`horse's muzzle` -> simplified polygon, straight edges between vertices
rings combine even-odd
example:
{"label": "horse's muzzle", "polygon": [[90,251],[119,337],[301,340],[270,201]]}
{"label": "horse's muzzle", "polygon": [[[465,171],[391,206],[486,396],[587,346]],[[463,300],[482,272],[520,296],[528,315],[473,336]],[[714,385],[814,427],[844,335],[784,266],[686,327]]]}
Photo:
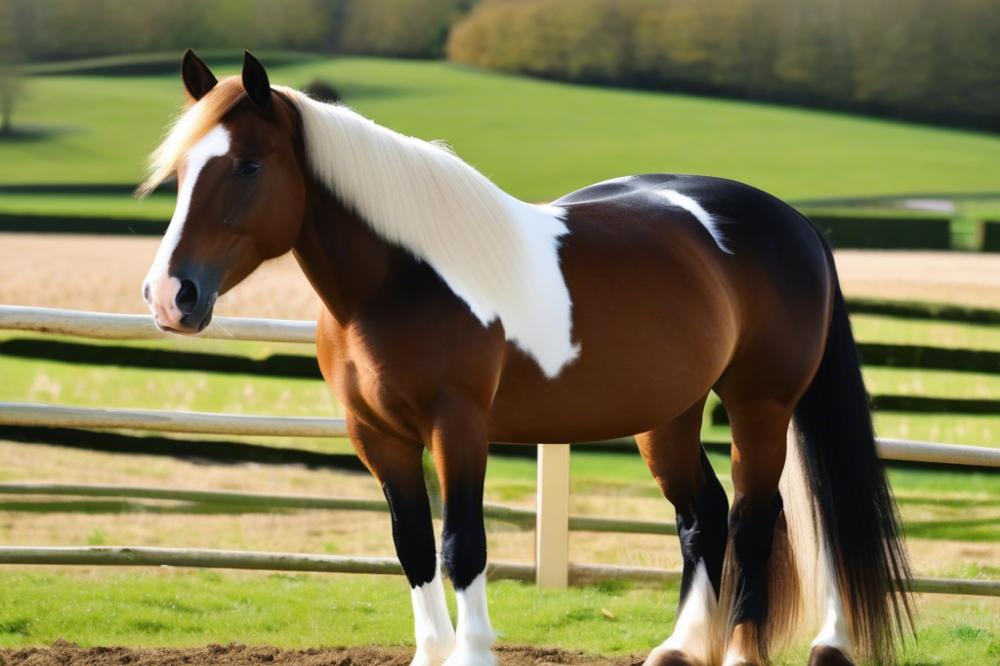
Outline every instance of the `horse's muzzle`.
{"label": "horse's muzzle", "polygon": [[157,326],[162,330],[181,334],[194,335],[204,330],[211,321],[217,294],[217,286],[214,280],[207,280],[203,277],[192,274],[181,276],[171,275],[147,278],[143,286],[143,297],[149,307]]}

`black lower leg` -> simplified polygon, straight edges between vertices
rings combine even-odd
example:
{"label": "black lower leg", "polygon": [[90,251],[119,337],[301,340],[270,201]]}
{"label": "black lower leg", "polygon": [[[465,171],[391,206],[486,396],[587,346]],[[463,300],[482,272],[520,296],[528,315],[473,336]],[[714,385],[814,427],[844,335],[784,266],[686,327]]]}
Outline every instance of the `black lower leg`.
{"label": "black lower leg", "polygon": [[456,591],[466,589],[485,569],[487,560],[487,548],[483,514],[482,487],[476,488],[469,482],[448,486],[444,506],[444,524],[442,538],[442,558]]}
{"label": "black lower leg", "polygon": [[783,506],[781,496],[776,492],[766,500],[755,503],[744,497],[735,502],[730,518],[730,532],[732,536],[732,549],[734,572],[733,624],[752,622],[760,631],[764,626],[768,613],[768,564],[771,553],[776,522]]}
{"label": "black lower leg", "polygon": [[705,483],[688,504],[676,507],[676,519],[683,561],[683,570],[680,602],[684,602],[692,584],[699,562],[703,562],[710,582],[717,596],[720,590],[724,557],[728,535],[727,515],[728,511],[728,499],[703,449],[701,455]]}
{"label": "black lower leg", "polygon": [[387,483],[383,483],[383,491],[388,502],[391,516],[393,538],[398,558],[411,587],[416,587],[431,582],[435,577],[437,568],[435,540],[429,500],[425,489],[422,484],[417,488],[405,488]]}

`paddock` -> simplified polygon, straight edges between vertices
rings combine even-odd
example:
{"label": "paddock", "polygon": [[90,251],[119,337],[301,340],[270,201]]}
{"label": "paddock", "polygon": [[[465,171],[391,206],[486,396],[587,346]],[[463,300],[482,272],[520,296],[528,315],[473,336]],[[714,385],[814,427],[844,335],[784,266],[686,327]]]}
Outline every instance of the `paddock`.
{"label": "paddock", "polygon": [[[534,512],[493,503],[485,506],[487,516],[526,529],[535,529],[535,562],[490,562],[489,577],[534,582],[541,587],[561,587],[613,580],[660,582],[679,580],[680,572],[650,568],[571,563],[568,558],[568,537],[570,530],[642,534],[674,534],[675,525],[657,521],[613,519],[597,516],[569,515],[570,448],[563,444],[538,444],[537,500]],[[0,563],[34,565],[155,566],[394,575],[402,573],[397,563],[391,558],[202,549],[113,546],[79,546],[43,547],[15,546],[0,548]],[[105,430],[125,429],[164,432],[252,436],[339,437],[346,435],[343,419],[315,417],[276,417],[146,410],[69,408],[60,406],[4,402],[0,404],[0,425],[71,427]],[[375,512],[388,511],[383,502],[355,498],[251,494],[220,491],[76,484],[2,483],[0,494],[165,499],[301,509],[332,509]],[[0,306],[0,329],[109,340],[140,340],[164,337],[149,317],[17,306]],[[894,439],[879,439],[879,456],[885,460],[1000,468],[1000,450]],[[314,323],[306,321],[220,317],[203,333],[206,338],[310,344],[314,338]],[[999,581],[916,576],[913,581],[913,592],[989,596],[1000,597]]]}

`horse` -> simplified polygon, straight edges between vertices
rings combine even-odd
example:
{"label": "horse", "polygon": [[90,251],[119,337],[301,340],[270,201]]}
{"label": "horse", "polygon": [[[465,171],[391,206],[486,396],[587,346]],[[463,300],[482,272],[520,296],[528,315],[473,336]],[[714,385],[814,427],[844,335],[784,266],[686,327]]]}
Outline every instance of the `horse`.
{"label": "horse", "polygon": [[[386,496],[397,556],[410,586],[415,632],[414,666],[475,666],[496,664],[487,605],[483,489],[489,442],[572,442],[633,436],[656,482],[675,510],[683,564],[679,611],[672,633],[650,652],[645,665],[761,664],[810,607],[820,608],[809,664],[890,663],[912,624],[908,565],[895,506],[876,450],[870,412],[848,316],[830,247],[805,217],[773,195],[732,180],[692,175],[646,174],[599,182],[542,206],[524,202],[505,192],[443,145],[398,134],[343,106],[321,103],[292,88],[271,85],[263,64],[246,52],[241,74],[221,81],[189,50],[180,67],[188,104],[153,155],[141,195],[176,175],[177,206],[141,290],[157,325],[164,331],[195,335],[209,324],[217,297],[235,287],[264,261],[291,251],[323,303],[315,337],[318,365],[333,394],[344,407],[350,440]],[[704,404],[711,390],[719,395],[732,424],[732,505],[699,441]],[[425,449],[433,460],[443,497],[443,526],[439,559],[422,464]],[[442,568],[457,592],[457,627],[453,627],[445,601]]]}

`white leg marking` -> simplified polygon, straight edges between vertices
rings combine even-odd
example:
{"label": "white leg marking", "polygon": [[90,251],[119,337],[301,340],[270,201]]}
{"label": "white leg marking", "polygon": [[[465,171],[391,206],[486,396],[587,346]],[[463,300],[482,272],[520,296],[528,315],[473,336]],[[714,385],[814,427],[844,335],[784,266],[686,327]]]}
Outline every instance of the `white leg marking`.
{"label": "white leg marking", "polygon": [[673,633],[651,653],[649,660],[653,660],[658,654],[669,651],[679,651],[703,663],[707,663],[710,649],[709,643],[712,618],[717,609],[718,602],[711,582],[708,577],[704,562],[699,561],[687,596],[678,615]]}
{"label": "white leg marking", "polygon": [[444,666],[495,666],[497,662],[490,649],[495,639],[495,635],[490,623],[487,606],[485,573],[481,573],[467,588],[456,593],[458,613],[456,648],[446,662]]}
{"label": "white leg marking", "polygon": [[824,583],[826,601],[823,624],[821,630],[812,643],[812,646],[827,646],[839,649],[846,654],[850,654],[852,646],[851,630],[845,616],[837,586],[837,580],[834,569],[828,557],[824,557],[826,572]]}
{"label": "white leg marking", "polygon": [[168,274],[169,264],[180,240],[188,215],[194,188],[200,172],[209,159],[229,153],[231,139],[228,131],[223,125],[218,125],[201,138],[189,151],[186,157],[186,172],[178,192],[174,213],[146,277],[143,290],[145,299],[148,286],[147,303],[157,322],[163,325],[178,327],[182,315],[174,302],[181,282]]}
{"label": "white leg marking", "polygon": [[432,581],[410,590],[414,616],[416,653],[410,666],[440,666],[455,648],[455,631],[452,625],[447,606],[441,575],[439,570]]}

